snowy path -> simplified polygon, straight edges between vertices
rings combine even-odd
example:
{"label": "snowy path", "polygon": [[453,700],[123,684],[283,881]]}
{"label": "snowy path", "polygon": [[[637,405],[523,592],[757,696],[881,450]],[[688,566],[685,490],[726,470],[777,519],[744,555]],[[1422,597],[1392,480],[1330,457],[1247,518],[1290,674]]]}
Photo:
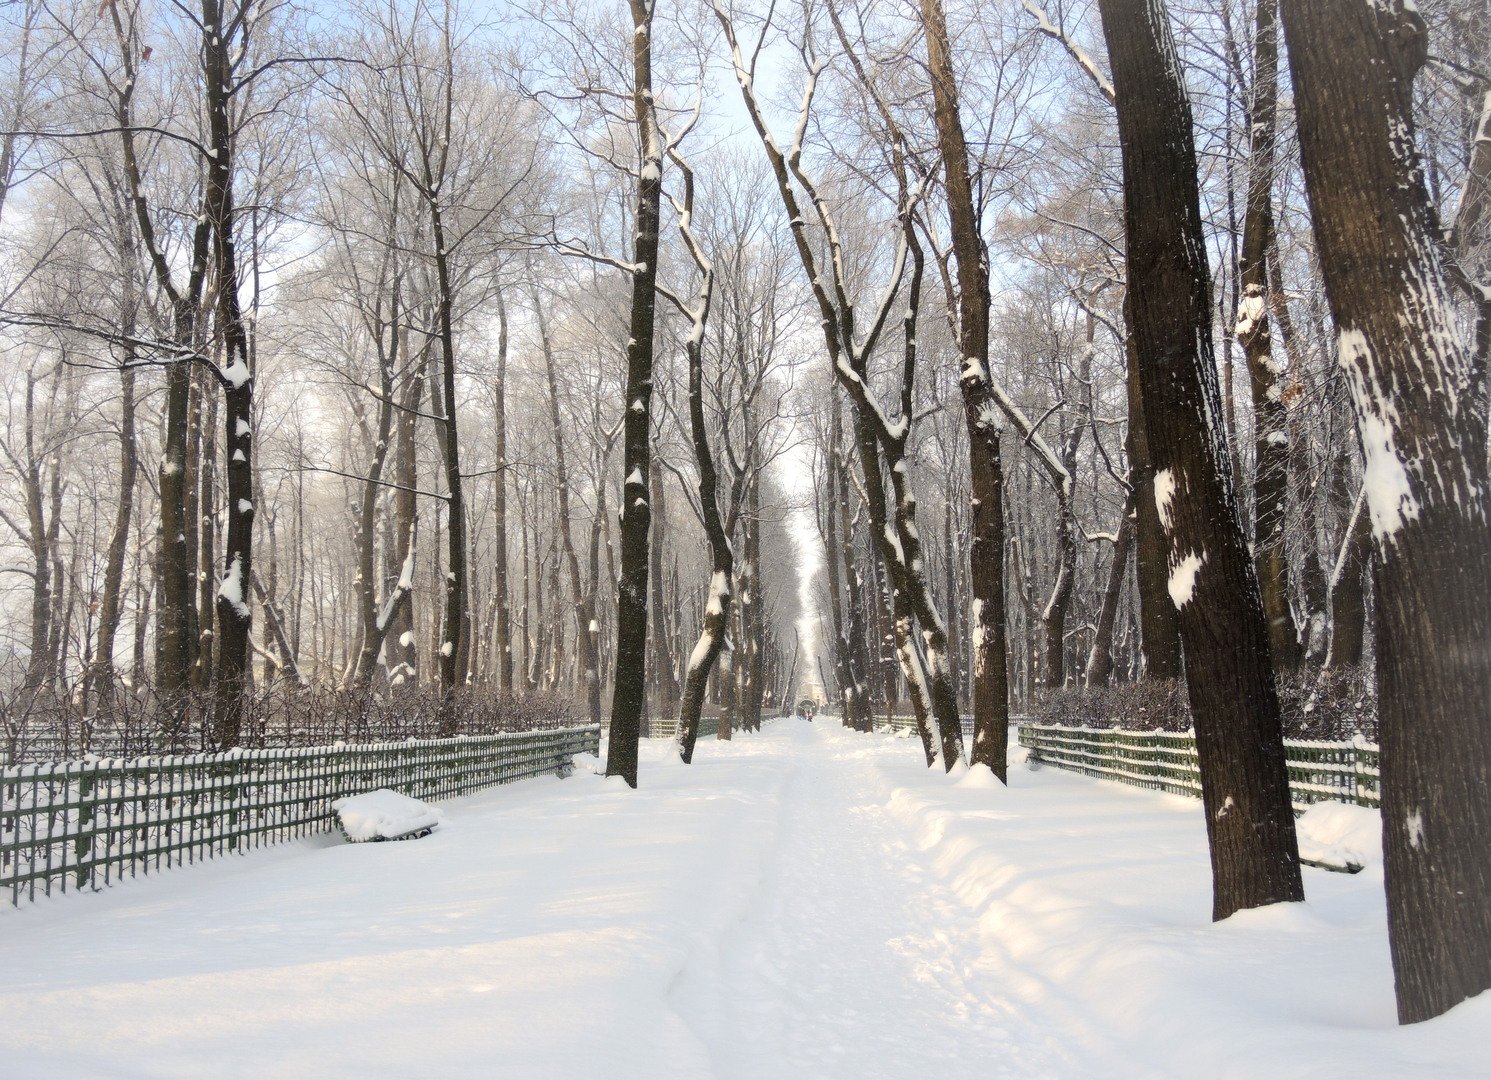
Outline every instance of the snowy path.
{"label": "snowy path", "polygon": [[746,921],[722,940],[720,962],[692,964],[674,995],[674,1005],[701,1031],[707,1044],[726,1050],[714,1063],[721,1077],[774,1076],[786,1064],[793,1075],[864,1077],[903,1076],[910,1043],[920,1069],[933,1076],[962,1076],[976,1060],[983,1076],[1058,1075],[1076,1068],[1066,1047],[1068,1033],[1050,1029],[1048,1019],[1011,1010],[1011,1002],[969,971],[980,950],[972,915],[927,866],[904,824],[891,816],[883,803],[890,791],[862,754],[826,746],[834,731],[822,724],[791,726],[775,852]]}
{"label": "snowy path", "polygon": [[865,1078],[1238,1076],[1387,1077],[1491,1075],[1484,1048],[1491,1000],[1476,1000],[1429,1024],[1395,1028],[1378,868],[1353,877],[1308,872],[1309,902],[1209,923],[1209,881],[1199,804],[1047,770],[1012,767],[1009,791],[976,774],[948,777],[922,769],[915,743],[789,721],[726,745],[701,743],[694,767],[677,765],[660,745],[645,748],[639,792],[593,775],[534,781],[447,804],[445,824],[431,837],[411,843],[349,846],[325,837],[0,914],[0,1077],[162,1077]]}

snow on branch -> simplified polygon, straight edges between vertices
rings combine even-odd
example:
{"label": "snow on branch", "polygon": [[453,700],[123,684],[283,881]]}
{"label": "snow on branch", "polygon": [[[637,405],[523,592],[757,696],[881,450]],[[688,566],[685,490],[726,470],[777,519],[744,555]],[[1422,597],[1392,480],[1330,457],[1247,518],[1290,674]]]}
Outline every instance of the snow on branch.
{"label": "snow on branch", "polygon": [[1111,104],[1115,103],[1116,97],[1113,85],[1085,49],[1078,45],[1063,28],[1052,22],[1044,9],[1031,0],[1022,0],[1022,5],[1036,21],[1036,30],[1058,42],[1079,66],[1103,97]]}

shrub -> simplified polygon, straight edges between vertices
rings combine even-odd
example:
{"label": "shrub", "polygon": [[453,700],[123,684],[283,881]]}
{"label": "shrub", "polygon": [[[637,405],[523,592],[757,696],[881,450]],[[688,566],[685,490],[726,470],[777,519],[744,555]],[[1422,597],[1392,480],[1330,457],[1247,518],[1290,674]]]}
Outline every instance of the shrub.
{"label": "shrub", "polygon": [[[1351,668],[1326,670],[1304,667],[1278,675],[1278,684],[1285,737],[1333,741],[1349,739],[1358,735],[1375,742],[1377,737],[1377,705],[1372,670],[1364,665]],[[1098,688],[1068,687],[1057,690],[1038,690],[1030,712],[1037,722],[1066,726],[1183,731],[1192,726],[1184,680],[1142,680]]]}

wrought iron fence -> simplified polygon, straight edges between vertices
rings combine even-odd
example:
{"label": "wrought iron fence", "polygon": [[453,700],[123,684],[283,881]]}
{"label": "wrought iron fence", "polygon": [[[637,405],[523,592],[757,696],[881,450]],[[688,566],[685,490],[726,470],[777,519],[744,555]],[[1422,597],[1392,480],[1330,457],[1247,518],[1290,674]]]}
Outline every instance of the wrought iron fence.
{"label": "wrought iron fence", "polygon": [[231,751],[224,753],[18,765],[0,770],[0,892],[9,891],[13,906],[56,891],[100,888],[118,880],[328,830],[333,826],[333,800],[377,788],[391,788],[419,799],[439,800],[542,774],[566,772],[576,754],[598,752],[599,729],[593,725],[540,731],[375,744]]}
{"label": "wrought iron fence", "polygon": [[[1030,751],[1030,760],[1097,777],[1199,798],[1202,789],[1193,733],[1115,728],[1101,729],[1022,723],[1018,727],[1019,743]],[[1284,740],[1292,799],[1298,811],[1323,799],[1379,807],[1379,747],[1359,737],[1348,741]]]}

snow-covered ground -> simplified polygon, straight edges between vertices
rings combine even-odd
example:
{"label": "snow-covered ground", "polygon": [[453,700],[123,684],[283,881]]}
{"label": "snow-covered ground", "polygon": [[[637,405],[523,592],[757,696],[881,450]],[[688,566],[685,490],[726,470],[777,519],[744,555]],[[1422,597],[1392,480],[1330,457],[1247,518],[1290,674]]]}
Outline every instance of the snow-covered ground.
{"label": "snow-covered ground", "polygon": [[1382,1077],[1491,1075],[1491,994],[1411,1029],[1395,1027],[1379,866],[1352,877],[1307,870],[1308,903],[1243,914],[1213,926],[1200,803],[1061,773],[1013,766],[1009,791],[979,773],[945,776],[922,769],[916,742],[844,732],[827,722],[784,721],[725,745],[702,741],[693,767],[668,762],[663,744],[645,747],[639,792],[582,770],[569,780],[541,779],[445,804],[441,828],[417,842],[350,845],[330,835],[0,914],[0,1073],[7,1077],[740,1077]]}

